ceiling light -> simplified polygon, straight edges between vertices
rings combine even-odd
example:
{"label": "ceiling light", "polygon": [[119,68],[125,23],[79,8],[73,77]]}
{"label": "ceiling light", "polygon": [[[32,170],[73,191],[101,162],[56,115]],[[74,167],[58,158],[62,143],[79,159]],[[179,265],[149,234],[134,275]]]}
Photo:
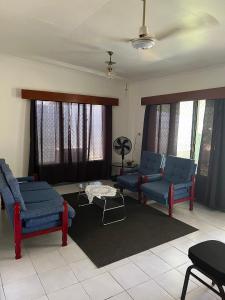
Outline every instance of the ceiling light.
{"label": "ceiling light", "polygon": [[107,70],[106,68],[107,73],[107,77],[110,79],[113,79],[114,75],[113,69],[112,66],[114,64],[116,64],[116,62],[113,62],[112,59],[113,52],[111,51],[107,51],[108,54],[110,58],[109,57],[109,61],[104,62],[107,64]]}
{"label": "ceiling light", "polygon": [[155,44],[155,40],[151,37],[150,36],[146,36],[144,37],[140,37],[136,39],[133,39],[131,42],[133,47],[137,49],[148,49],[152,48]]}

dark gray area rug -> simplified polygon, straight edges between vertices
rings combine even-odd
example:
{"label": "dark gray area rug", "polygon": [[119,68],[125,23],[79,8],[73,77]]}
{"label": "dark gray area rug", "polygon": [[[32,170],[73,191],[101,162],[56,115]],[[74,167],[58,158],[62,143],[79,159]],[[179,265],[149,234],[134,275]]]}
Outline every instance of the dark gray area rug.
{"label": "dark gray area rug", "polygon": [[[94,205],[79,207],[77,204],[87,202],[85,198],[80,197],[78,203],[77,198],[77,193],[63,195],[64,199],[76,210],[76,214],[69,232],[70,237],[76,242],[97,267],[101,267],[146,250],[196,231],[197,229],[174,218],[170,218],[165,214],[151,207],[140,204],[134,199],[127,196],[125,198],[127,219],[124,221],[105,226],[101,225],[102,212],[100,208]],[[110,211],[109,220],[122,216],[123,211],[114,211],[112,215]]]}

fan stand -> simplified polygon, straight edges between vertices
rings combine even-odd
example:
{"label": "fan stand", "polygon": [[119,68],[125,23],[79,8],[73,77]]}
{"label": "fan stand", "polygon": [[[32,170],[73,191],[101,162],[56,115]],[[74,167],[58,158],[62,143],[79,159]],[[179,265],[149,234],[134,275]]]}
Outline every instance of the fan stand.
{"label": "fan stand", "polygon": [[125,154],[124,156],[124,151],[122,151],[122,174],[124,170],[124,158]]}

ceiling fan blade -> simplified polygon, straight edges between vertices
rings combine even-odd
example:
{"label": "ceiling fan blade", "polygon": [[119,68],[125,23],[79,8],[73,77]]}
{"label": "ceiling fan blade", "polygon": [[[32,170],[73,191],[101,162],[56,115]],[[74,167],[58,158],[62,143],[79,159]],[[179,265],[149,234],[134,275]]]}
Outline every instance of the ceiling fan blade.
{"label": "ceiling fan blade", "polygon": [[178,26],[175,27],[171,28],[155,35],[155,39],[159,41],[164,40],[167,38],[171,37],[178,34],[183,30],[185,29]]}
{"label": "ceiling fan blade", "polygon": [[124,38],[112,36],[105,36],[103,37],[109,41],[114,42],[119,42],[128,43],[133,39],[131,38]]}
{"label": "ceiling fan blade", "polygon": [[139,57],[144,61],[149,62],[153,62],[161,60],[161,57],[157,54],[156,53],[154,50],[150,49],[139,49],[138,52]]}
{"label": "ceiling fan blade", "polygon": [[51,51],[55,54],[69,54],[67,55],[74,54],[84,54],[93,55],[91,54],[95,55],[99,53],[104,53],[104,51],[100,50],[84,50],[74,49],[69,49],[71,50],[54,51],[56,50]]}
{"label": "ceiling fan blade", "polygon": [[176,35],[185,32],[189,32],[206,27],[218,25],[219,23],[217,19],[213,16],[208,14],[205,14],[198,18],[190,19],[191,20],[185,22],[182,24],[175,25],[175,26],[163,32],[159,33],[155,35],[155,38],[160,41],[165,39]]}

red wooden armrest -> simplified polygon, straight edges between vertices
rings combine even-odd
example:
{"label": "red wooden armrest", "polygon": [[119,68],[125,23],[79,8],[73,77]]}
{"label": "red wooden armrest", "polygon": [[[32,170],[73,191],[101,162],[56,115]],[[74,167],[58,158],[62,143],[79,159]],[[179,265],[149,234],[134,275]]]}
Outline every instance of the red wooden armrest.
{"label": "red wooden armrest", "polygon": [[63,207],[64,207],[62,215],[62,246],[66,246],[67,245],[67,241],[68,225],[68,204],[64,199]]}
{"label": "red wooden armrest", "polygon": [[15,202],[14,207],[14,233],[15,251],[15,257],[16,259],[20,259],[21,257],[21,248],[22,230],[22,225],[21,221],[20,214],[21,209],[20,204],[19,202]]}

